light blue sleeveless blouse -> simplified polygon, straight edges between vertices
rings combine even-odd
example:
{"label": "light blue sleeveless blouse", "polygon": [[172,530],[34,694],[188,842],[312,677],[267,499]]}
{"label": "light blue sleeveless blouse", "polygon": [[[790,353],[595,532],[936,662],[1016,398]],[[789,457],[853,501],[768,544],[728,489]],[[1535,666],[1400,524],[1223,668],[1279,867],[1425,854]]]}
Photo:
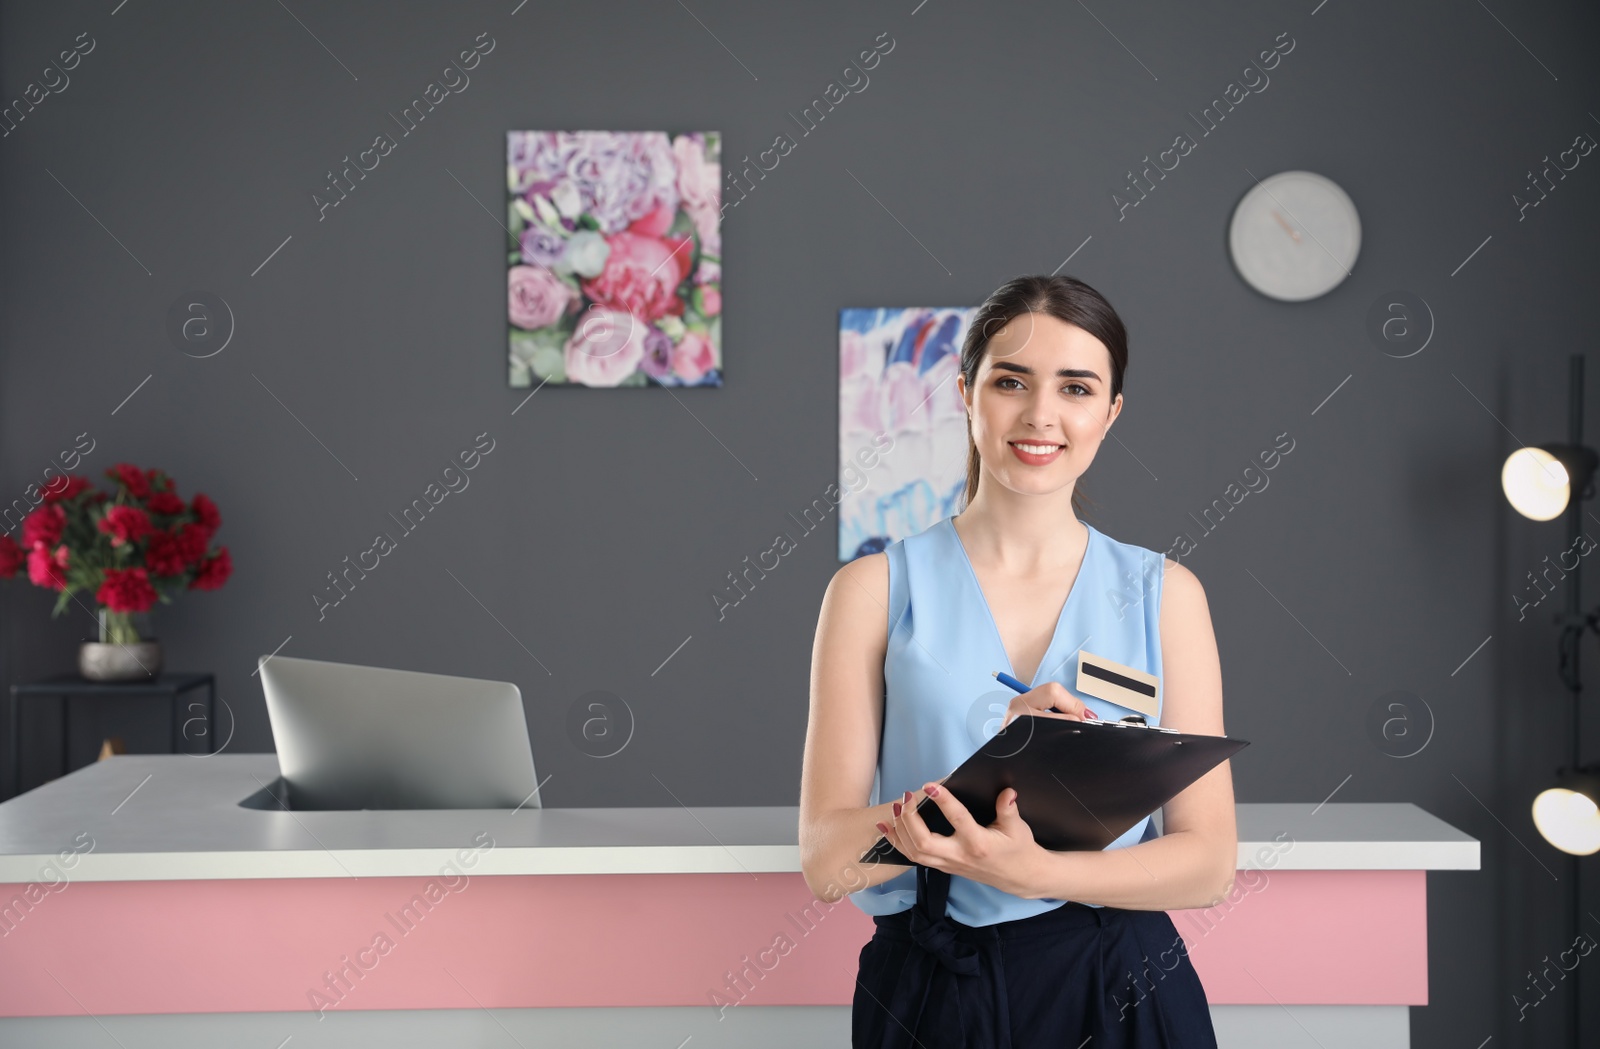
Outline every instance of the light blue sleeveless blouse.
{"label": "light blue sleeveless blouse", "polygon": [[[878,805],[947,775],[997,732],[1014,692],[995,681],[993,671],[1014,673],[973,568],[949,516],[922,532],[889,544],[889,634],[884,667],[886,695],[880,752],[870,804]],[[1084,522],[1089,534],[1085,556],[1032,685],[1058,681],[1104,719],[1115,720],[1137,712],[1076,690],[1079,649],[1160,677],[1162,672],[1159,617],[1164,554],[1114,540]],[[1028,917],[1054,909],[1067,901],[1050,898],[1029,900],[962,876],[952,876],[946,914],[968,926],[984,926]],[[890,880],[848,895],[867,915],[889,914],[912,908],[916,897],[916,870],[912,868]],[[1149,815],[1107,847],[1126,847],[1156,835]]]}

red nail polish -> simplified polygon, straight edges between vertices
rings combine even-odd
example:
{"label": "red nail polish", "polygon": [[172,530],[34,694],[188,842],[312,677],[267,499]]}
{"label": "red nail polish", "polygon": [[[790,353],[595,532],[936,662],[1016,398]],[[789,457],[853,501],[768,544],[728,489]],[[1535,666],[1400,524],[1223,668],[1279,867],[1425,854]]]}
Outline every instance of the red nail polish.
{"label": "red nail polish", "polygon": [[896,818],[900,817],[902,813],[902,802],[893,802],[892,809]]}
{"label": "red nail polish", "polygon": [[877,822],[875,825],[881,834],[888,835],[889,829],[883,822]]}
{"label": "red nail polish", "polygon": [[912,792],[906,790],[903,795],[902,801],[907,803],[911,800],[912,796]]}
{"label": "red nail polish", "polygon": [[927,788],[927,793],[929,797],[937,797],[940,792],[940,788],[936,785]]}

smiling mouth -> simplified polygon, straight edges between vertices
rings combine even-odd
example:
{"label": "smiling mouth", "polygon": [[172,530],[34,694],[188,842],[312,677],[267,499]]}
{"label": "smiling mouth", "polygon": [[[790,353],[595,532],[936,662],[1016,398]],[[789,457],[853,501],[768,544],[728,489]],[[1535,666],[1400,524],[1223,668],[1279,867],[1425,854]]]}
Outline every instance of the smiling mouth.
{"label": "smiling mouth", "polygon": [[1019,442],[1007,442],[1020,451],[1033,455],[1049,455],[1064,447],[1064,445],[1052,443],[1041,443]]}

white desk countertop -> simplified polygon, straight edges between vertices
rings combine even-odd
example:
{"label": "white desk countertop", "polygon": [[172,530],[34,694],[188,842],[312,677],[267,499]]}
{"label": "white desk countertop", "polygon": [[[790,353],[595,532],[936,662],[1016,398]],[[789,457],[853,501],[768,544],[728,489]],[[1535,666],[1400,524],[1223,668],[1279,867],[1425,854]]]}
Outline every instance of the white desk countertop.
{"label": "white desk countertop", "polygon": [[[60,852],[77,848],[76,863],[64,875],[74,881],[110,881],[435,875],[463,849],[481,848],[473,875],[799,872],[797,807],[693,807],[363,811],[271,811],[241,807],[238,802],[273,782],[280,774],[275,754],[208,755],[127,755],[96,763],[0,804],[0,883],[59,880]],[[1476,870],[1480,867],[1479,842],[1411,803],[1263,804],[1238,804],[1238,867],[1278,870]]]}

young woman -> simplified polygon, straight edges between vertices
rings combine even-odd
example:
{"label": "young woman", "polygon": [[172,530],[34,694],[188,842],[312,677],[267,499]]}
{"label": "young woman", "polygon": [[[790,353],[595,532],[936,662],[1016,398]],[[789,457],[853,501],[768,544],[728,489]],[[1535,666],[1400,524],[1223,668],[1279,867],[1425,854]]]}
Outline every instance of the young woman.
{"label": "young woman", "polygon": [[[1231,772],[1224,762],[1166,804],[1159,836],[1150,816],[1100,852],[1051,852],[1036,844],[1009,787],[996,800],[997,820],[983,827],[936,783],[1015,716],[1119,719],[1132,710],[1072,691],[1080,649],[1160,677],[1162,702],[1154,724],[1200,734],[1224,734],[1220,665],[1205,595],[1195,575],[1154,551],[1117,541],[1079,520],[1077,485],[1121,410],[1127,351],[1125,327],[1106,299],[1079,280],[1063,277],[1019,277],[993,292],[970,322],[956,387],[967,408],[969,444],[965,510],[840,569],[826,590],[816,632],[800,803],[802,866],[810,890],[830,902],[846,897],[875,919],[875,934],[861,951],[852,1018],[854,1047],[945,1046],[1088,1049],[1216,1046],[1204,990],[1166,910],[1213,906],[1233,885],[1237,850]],[[916,866],[858,863],[882,833]],[[914,809],[924,796],[933,798],[956,832],[933,834]],[[997,669],[1033,686],[1025,695],[995,690]]]}

